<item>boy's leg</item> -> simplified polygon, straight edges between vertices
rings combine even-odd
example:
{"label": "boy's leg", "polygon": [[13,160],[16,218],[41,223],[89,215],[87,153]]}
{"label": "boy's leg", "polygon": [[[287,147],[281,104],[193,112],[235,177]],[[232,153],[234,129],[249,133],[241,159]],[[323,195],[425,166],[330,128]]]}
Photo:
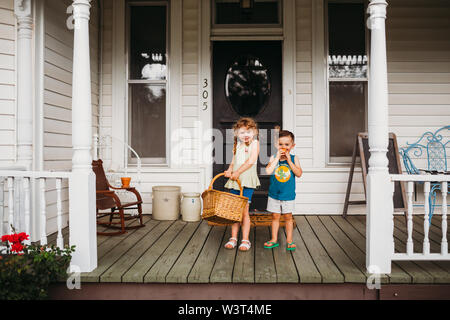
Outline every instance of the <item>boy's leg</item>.
{"label": "boy's leg", "polygon": [[269,197],[268,200],[267,211],[272,212],[272,218],[271,231],[272,235],[271,240],[265,243],[264,246],[267,247],[272,247],[273,243],[277,243],[278,239],[279,223],[281,215],[281,205],[280,201]]}
{"label": "boy's leg", "polygon": [[292,213],[289,213],[285,215],[286,227],[285,226],[286,231],[287,249],[291,251],[296,249],[296,246],[293,241],[293,218]]}
{"label": "boy's leg", "polygon": [[271,242],[275,242],[275,244],[278,240],[278,236],[279,226],[281,214],[275,213],[273,213],[272,216],[272,237]]}
{"label": "boy's leg", "polygon": [[281,215],[282,214],[276,213],[272,213],[272,217],[271,236],[271,240],[265,243],[264,245],[269,247],[272,245],[268,242],[277,243],[278,239],[279,223]]}
{"label": "boy's leg", "polygon": [[287,243],[292,243],[293,241],[293,220],[292,213],[287,213],[289,214],[285,214],[285,223],[286,237]]}

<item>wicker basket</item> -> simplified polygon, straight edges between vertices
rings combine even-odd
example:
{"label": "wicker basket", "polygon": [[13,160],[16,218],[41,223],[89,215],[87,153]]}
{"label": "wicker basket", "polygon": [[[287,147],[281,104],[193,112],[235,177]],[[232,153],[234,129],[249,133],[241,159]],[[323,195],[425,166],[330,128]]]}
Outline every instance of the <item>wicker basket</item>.
{"label": "wicker basket", "polygon": [[212,189],[214,182],[220,177],[225,175],[221,173],[212,180],[208,190],[204,191],[202,195],[203,201],[203,212],[202,219],[219,224],[228,224],[242,221],[243,213],[248,202],[248,198],[242,196],[243,190],[239,180],[237,180],[240,188],[240,195],[236,195],[231,193],[216,190]]}

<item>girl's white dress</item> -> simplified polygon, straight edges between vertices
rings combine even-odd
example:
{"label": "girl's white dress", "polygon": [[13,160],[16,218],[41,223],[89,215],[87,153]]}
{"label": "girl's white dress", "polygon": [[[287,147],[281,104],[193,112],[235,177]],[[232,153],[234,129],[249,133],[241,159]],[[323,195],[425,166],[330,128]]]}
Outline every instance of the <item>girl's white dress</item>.
{"label": "girl's white dress", "polygon": [[[257,147],[258,140],[254,140],[249,146],[242,142],[238,141],[233,168],[233,172],[236,172],[249,158],[252,150]],[[247,170],[240,175],[239,179],[243,188],[245,187],[255,189],[260,186],[260,182],[257,173],[257,163],[255,163]],[[239,190],[239,186],[237,182],[229,179],[227,183],[225,184],[225,188]]]}

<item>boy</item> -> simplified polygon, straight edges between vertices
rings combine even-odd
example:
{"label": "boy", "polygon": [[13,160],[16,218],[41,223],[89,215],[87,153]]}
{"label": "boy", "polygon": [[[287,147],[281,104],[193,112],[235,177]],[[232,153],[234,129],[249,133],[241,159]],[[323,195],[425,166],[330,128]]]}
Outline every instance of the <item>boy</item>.
{"label": "boy", "polygon": [[277,238],[278,237],[279,223],[281,214],[286,215],[286,224],[287,250],[291,251],[295,250],[296,246],[293,241],[293,222],[292,213],[294,208],[296,193],[295,188],[295,177],[302,177],[302,169],[300,165],[298,157],[290,154],[291,150],[295,147],[295,138],[293,133],[284,130],[279,132],[279,135],[277,147],[278,151],[276,157],[272,156],[269,163],[266,168],[266,174],[271,175],[267,210],[272,213],[272,239],[264,244],[264,248],[269,249],[275,248],[279,246]]}

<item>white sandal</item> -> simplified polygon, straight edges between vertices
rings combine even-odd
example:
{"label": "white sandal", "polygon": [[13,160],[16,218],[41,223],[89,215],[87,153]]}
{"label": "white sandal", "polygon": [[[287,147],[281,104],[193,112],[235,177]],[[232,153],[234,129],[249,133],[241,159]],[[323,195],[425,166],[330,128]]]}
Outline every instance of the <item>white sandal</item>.
{"label": "white sandal", "polygon": [[[225,248],[230,250],[235,248],[237,244],[237,239],[233,237],[232,236],[226,244],[225,243]],[[231,248],[230,248],[227,246],[231,246]]]}
{"label": "white sandal", "polygon": [[[249,250],[251,247],[251,242],[248,240],[242,240],[240,245],[239,248],[240,251],[249,251]],[[246,248],[246,250],[242,250],[241,248]]]}

